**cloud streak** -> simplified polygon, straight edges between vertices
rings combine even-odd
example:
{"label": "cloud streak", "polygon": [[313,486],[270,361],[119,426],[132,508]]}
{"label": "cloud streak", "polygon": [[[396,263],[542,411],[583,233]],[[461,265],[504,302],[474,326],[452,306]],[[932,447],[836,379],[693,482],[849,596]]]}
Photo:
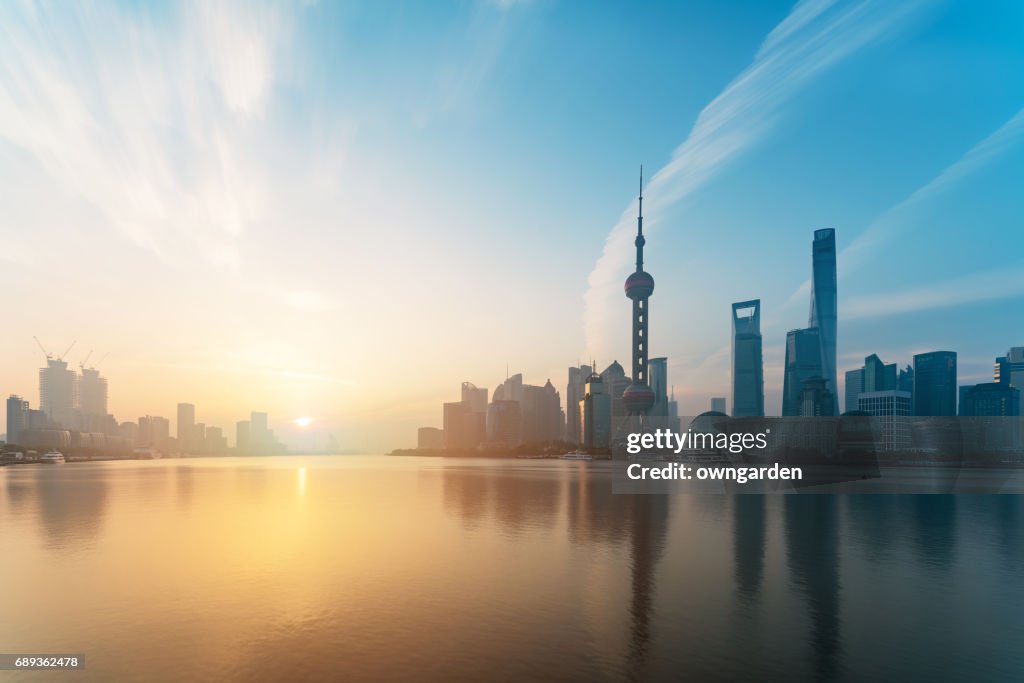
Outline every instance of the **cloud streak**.
{"label": "cloud streak", "polygon": [[[657,228],[657,215],[669,206],[690,195],[721,171],[728,163],[762,140],[777,122],[789,102],[819,76],[843,60],[900,27],[916,14],[923,3],[860,2],[850,5],[830,0],[803,0],[768,34],[751,64],[702,110],[686,140],[674,150],[671,160],[652,177],[645,191],[652,228]],[[626,208],[606,239],[603,253],[590,274],[585,299],[584,327],[588,353],[606,352],[613,321],[621,319],[621,282],[629,268],[632,252],[630,246],[634,229],[635,203]]]}
{"label": "cloud streak", "polygon": [[172,9],[169,17],[147,15],[147,9],[120,9],[110,5],[73,6],[11,3],[0,7],[0,137],[28,153],[45,171],[61,194],[95,206],[105,223],[136,244],[168,261],[197,256],[220,267],[236,269],[241,262],[236,240],[261,213],[267,184],[258,144],[275,75],[275,57],[288,37],[290,18],[286,11],[272,6],[233,6],[228,3],[195,3]]}

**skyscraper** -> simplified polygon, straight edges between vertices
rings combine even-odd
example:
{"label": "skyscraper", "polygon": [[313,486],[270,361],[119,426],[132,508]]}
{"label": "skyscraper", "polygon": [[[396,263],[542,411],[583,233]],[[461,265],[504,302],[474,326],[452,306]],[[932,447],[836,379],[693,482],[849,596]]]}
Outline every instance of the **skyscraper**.
{"label": "skyscraper", "polygon": [[663,417],[668,417],[668,406],[667,357],[659,357],[650,359],[648,366],[648,382],[655,396],[655,401],[648,414],[652,416]]}
{"label": "skyscraper", "polygon": [[859,410],[858,399],[859,395],[863,390],[863,378],[864,372],[863,368],[852,370],[845,372],[845,391],[844,410],[848,412]]}
{"label": "skyscraper", "polygon": [[799,416],[801,411],[800,395],[802,391],[804,381],[813,377],[824,377],[819,330],[814,328],[792,330],[787,333],[784,372],[782,412],[783,416]]}
{"label": "skyscraper", "polygon": [[992,382],[961,387],[961,404],[959,408],[959,415],[967,417],[985,417],[989,416],[1004,417],[1016,417],[1021,415],[1021,391],[1014,386],[1008,384]]}
{"label": "skyscraper", "polygon": [[910,394],[897,390],[888,390],[876,392],[862,392],[858,399],[858,406],[860,410],[878,418],[881,429],[881,451],[895,451],[907,449],[911,446],[911,431],[909,417],[912,411],[911,398]]}
{"label": "skyscraper", "polygon": [[569,367],[568,372],[568,380],[566,392],[566,440],[572,443],[581,443],[579,403],[585,393],[585,383],[594,370],[591,366],[582,365],[578,367]]}
{"label": "skyscraper", "polygon": [[40,409],[53,421],[65,429],[77,429],[78,382],[76,374],[68,368],[67,362],[53,358],[47,358],[47,367],[39,369]]}
{"label": "skyscraper", "polygon": [[727,401],[726,397],[713,397],[710,401],[710,411],[727,414]]}
{"label": "skyscraper", "polygon": [[813,267],[809,327],[818,329],[821,359],[822,375],[828,382],[827,388],[837,396],[837,370],[836,366],[837,348],[837,280],[835,234],[834,229],[820,229],[815,231],[812,249]]}
{"label": "skyscraper", "polygon": [[732,403],[734,416],[764,416],[764,395],[762,341],[760,330],[760,300],[751,300],[732,304],[732,368],[733,392]]}
{"label": "skyscraper", "polygon": [[955,416],[957,397],[957,353],[948,351],[937,351],[914,355],[914,368],[913,414],[917,416]]}
{"label": "skyscraper", "polygon": [[29,405],[27,401],[16,395],[11,394],[7,400],[6,407],[7,428],[6,437],[7,444],[20,444],[19,438],[22,431],[28,428],[28,421]]}
{"label": "skyscraper", "polygon": [[580,402],[581,425],[582,441],[587,447],[608,448],[611,442],[612,408],[611,396],[607,393],[604,381],[600,375],[593,373],[587,382],[584,397]]}
{"label": "skyscraper", "polygon": [[865,358],[863,369],[862,384],[864,392],[873,392],[893,390],[897,389],[897,371],[896,364],[885,364],[876,353]]}
{"label": "skyscraper", "polygon": [[648,383],[647,371],[649,348],[649,318],[648,301],[653,292],[654,286],[654,278],[643,270],[643,251],[645,240],[642,230],[642,194],[643,184],[641,168],[637,235],[634,242],[636,249],[636,270],[626,279],[624,287],[626,296],[632,300],[632,382],[623,393],[622,399],[628,414],[634,417],[639,417],[647,414],[655,402],[655,395]]}
{"label": "skyscraper", "polygon": [[95,368],[82,368],[79,380],[79,410],[83,416],[105,416],[108,411],[108,387],[106,378],[102,377]]}
{"label": "skyscraper", "polygon": [[996,360],[994,370],[994,382],[1002,384],[1007,384],[1012,385],[1024,391],[1024,347],[1011,347],[1005,356],[999,357]]}
{"label": "skyscraper", "polygon": [[176,432],[178,449],[184,453],[188,453],[192,452],[192,438],[194,434],[195,418],[195,405],[188,403],[179,403],[177,406],[177,413]]}

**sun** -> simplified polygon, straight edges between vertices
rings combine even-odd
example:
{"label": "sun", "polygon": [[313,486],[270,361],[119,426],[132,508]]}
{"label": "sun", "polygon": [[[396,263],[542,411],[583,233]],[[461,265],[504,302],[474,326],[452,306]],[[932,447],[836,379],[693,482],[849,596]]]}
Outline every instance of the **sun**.
{"label": "sun", "polygon": [[300,417],[293,420],[294,424],[301,428],[305,428],[309,426],[313,421],[313,417]]}

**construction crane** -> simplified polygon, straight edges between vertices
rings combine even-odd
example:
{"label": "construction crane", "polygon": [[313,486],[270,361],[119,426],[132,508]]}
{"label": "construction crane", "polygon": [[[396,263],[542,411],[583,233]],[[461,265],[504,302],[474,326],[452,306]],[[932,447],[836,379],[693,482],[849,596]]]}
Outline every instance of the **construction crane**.
{"label": "construction crane", "polygon": [[[45,348],[36,336],[32,336],[48,361],[54,360],[54,355]],[[75,339],[65,351],[64,353],[56,357],[56,360],[63,361],[64,357],[70,352],[77,342]]]}
{"label": "construction crane", "polygon": [[106,352],[100,359],[93,367],[92,369],[97,370],[98,370],[99,367],[105,360],[109,355],[109,352]]}
{"label": "construction crane", "polygon": [[84,371],[85,367],[86,364],[93,353],[93,350],[90,350],[88,354],[86,356],[79,364],[79,368]]}

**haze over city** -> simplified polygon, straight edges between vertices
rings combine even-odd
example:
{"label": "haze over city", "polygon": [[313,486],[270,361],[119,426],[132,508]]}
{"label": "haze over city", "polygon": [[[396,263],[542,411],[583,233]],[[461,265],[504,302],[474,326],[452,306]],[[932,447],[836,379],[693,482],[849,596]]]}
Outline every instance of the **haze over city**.
{"label": "haze over city", "polygon": [[682,415],[705,411],[710,397],[729,395],[730,303],[760,298],[767,413],[779,413],[785,332],[807,324],[811,233],[834,227],[838,251],[838,374],[874,353],[901,366],[922,350],[956,349],[961,383],[991,379],[993,358],[1022,343],[1024,122],[1024,7],[1016,3],[763,2],[737,12],[717,2],[592,8],[581,4],[507,1],[451,4],[216,4],[64,7],[12,4],[0,6],[0,194],[4,209],[2,262],[8,285],[0,390],[35,400],[42,356],[31,336],[58,352],[77,339],[72,365],[94,350],[110,383],[109,409],[123,420],[149,414],[173,417],[177,402],[193,402],[206,421],[228,427],[256,408],[293,429],[333,433],[343,448],[372,450],[414,444],[418,425],[441,425],[440,402],[457,400],[461,380],[493,388],[511,372],[564,391],[567,366],[591,359],[629,363],[629,305],[621,286],[632,265],[638,164],[645,163],[646,263],[657,278],[650,355],[665,357]]}

